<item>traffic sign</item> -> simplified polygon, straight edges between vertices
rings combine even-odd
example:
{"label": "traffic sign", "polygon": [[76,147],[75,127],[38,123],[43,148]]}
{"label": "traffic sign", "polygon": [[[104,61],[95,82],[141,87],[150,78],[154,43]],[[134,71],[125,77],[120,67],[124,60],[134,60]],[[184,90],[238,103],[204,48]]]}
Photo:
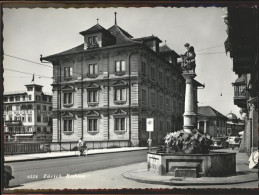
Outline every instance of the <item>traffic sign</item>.
{"label": "traffic sign", "polygon": [[147,118],[146,121],[146,125],[147,129],[145,130],[150,131],[154,131],[154,118]]}

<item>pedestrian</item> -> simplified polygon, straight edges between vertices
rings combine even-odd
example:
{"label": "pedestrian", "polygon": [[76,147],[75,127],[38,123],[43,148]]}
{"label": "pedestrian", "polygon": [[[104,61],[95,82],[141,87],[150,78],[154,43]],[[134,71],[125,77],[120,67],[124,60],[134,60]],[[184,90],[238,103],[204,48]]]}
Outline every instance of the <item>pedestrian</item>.
{"label": "pedestrian", "polygon": [[84,143],[83,138],[80,138],[77,145],[80,157],[81,156],[83,155],[83,147]]}

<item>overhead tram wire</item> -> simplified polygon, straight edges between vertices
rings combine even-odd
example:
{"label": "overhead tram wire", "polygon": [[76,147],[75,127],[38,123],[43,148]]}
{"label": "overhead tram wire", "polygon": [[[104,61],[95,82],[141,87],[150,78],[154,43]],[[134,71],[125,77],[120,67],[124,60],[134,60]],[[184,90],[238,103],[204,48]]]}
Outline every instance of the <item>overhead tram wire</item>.
{"label": "overhead tram wire", "polygon": [[205,53],[195,54],[197,55],[201,55],[214,54],[218,54],[227,53],[225,52],[213,52],[211,53]]}
{"label": "overhead tram wire", "polygon": [[52,68],[54,67],[49,65],[43,64],[29,60],[25,59],[10,55],[6,54],[3,54],[6,56],[17,59],[28,62],[33,63],[39,65],[48,67]]}
{"label": "overhead tram wire", "polygon": [[202,49],[196,50],[197,51],[201,51],[211,49],[221,47],[225,45],[217,45],[219,46],[215,46]]}
{"label": "overhead tram wire", "polygon": [[31,73],[20,71],[15,70],[7,68],[4,68],[4,70],[6,70],[16,72],[25,74],[29,75],[33,75],[44,78],[48,78],[52,79],[52,77],[45,76],[32,73]]}

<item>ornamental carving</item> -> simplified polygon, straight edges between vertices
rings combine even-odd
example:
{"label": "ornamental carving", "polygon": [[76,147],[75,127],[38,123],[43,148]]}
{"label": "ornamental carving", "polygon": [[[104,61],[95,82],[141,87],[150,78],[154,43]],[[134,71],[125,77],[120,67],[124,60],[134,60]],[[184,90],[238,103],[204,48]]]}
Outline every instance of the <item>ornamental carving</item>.
{"label": "ornamental carving", "polygon": [[99,131],[87,131],[88,134],[93,136],[99,133]]}
{"label": "ornamental carving", "polygon": [[126,131],[122,130],[115,130],[114,133],[118,135],[122,135],[126,133]]}
{"label": "ornamental carving", "polygon": [[98,74],[92,74],[88,73],[86,76],[89,78],[94,78],[98,77]]}

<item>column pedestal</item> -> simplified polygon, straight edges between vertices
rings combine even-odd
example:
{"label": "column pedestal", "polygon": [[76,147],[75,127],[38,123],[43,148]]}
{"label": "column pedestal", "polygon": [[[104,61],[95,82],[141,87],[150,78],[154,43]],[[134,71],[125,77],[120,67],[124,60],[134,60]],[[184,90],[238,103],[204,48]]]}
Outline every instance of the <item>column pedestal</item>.
{"label": "column pedestal", "polygon": [[191,133],[194,128],[195,128],[196,114],[194,108],[194,95],[193,84],[193,80],[196,76],[196,74],[191,71],[189,72],[184,71],[183,74],[182,74],[186,81],[185,101],[185,111],[183,115],[184,119],[184,124],[183,128],[185,132],[190,133]]}

